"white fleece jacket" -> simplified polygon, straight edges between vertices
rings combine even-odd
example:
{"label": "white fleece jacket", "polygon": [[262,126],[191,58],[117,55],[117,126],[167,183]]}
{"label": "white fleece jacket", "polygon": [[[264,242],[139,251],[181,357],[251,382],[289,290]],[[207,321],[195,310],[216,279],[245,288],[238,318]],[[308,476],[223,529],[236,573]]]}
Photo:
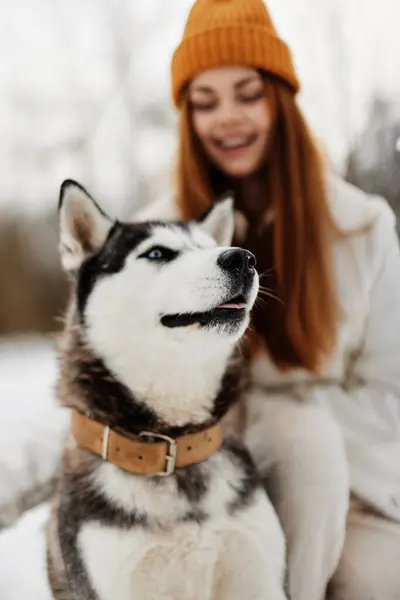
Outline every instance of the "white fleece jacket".
{"label": "white fleece jacket", "polygon": [[[372,223],[365,231],[336,242],[333,249],[334,268],[343,314],[336,351],[327,363],[321,376],[317,377],[301,369],[285,373],[280,372],[264,353],[253,360],[253,383],[271,390],[325,406],[341,426],[345,440],[350,472],[351,489],[388,517],[400,522],[400,253],[393,212],[386,201],[380,197],[367,195],[353,186],[336,177],[329,177],[332,210],[340,226],[345,229],[359,228],[366,224]],[[173,200],[165,198],[148,207],[135,216],[142,218],[175,218],[177,215]]]}

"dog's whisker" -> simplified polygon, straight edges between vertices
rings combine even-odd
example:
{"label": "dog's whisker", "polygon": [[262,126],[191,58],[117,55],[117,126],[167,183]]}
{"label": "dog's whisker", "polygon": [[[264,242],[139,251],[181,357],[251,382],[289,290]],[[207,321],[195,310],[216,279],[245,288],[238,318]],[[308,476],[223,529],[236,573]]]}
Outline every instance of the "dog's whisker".
{"label": "dog's whisker", "polygon": [[262,296],[266,297],[271,298],[283,304],[282,299],[281,299],[277,296],[269,291],[261,289],[259,292],[258,297]]}
{"label": "dog's whisker", "polygon": [[273,288],[271,288],[267,286],[260,284],[259,285],[259,289],[266,290],[272,292],[273,292]]}
{"label": "dog's whisker", "polygon": [[265,300],[261,298],[257,298],[255,302],[255,306],[262,306],[262,308],[267,309],[268,306]]}
{"label": "dog's whisker", "polygon": [[270,267],[272,268],[266,269],[263,273],[259,273],[259,279],[260,279],[267,276],[272,274],[275,270],[275,267]]}

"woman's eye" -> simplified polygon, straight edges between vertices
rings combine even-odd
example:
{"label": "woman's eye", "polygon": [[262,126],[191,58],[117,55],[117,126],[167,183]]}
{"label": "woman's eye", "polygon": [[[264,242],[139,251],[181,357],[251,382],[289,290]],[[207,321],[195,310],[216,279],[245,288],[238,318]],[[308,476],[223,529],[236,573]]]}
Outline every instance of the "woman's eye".
{"label": "woman's eye", "polygon": [[254,102],[260,99],[264,96],[264,92],[262,91],[259,92],[245,95],[240,98],[241,101],[245,103],[249,103]]}
{"label": "woman's eye", "polygon": [[190,104],[190,108],[195,111],[208,111],[213,110],[216,106],[215,102],[211,103],[195,103],[193,102]]}

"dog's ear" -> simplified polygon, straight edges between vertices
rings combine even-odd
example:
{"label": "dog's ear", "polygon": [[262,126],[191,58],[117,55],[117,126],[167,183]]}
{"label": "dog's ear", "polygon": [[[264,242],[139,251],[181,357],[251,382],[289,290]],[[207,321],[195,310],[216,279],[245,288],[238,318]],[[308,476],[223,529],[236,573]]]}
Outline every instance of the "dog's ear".
{"label": "dog's ear", "polygon": [[66,271],[76,271],[80,266],[87,256],[99,250],[106,240],[109,232],[114,222],[104,213],[84,188],[74,180],[65,180],[61,187],[58,207],[60,251],[62,265]]}
{"label": "dog's ear", "polygon": [[204,214],[196,222],[210,235],[214,238],[218,245],[225,246],[230,246],[233,238],[235,225],[233,197],[229,195],[218,201]]}

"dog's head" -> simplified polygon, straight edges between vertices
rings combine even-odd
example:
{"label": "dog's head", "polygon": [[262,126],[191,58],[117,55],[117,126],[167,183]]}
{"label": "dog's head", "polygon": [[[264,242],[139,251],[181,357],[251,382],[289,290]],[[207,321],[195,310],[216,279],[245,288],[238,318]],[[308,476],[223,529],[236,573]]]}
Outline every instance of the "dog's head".
{"label": "dog's head", "polygon": [[157,394],[166,398],[169,392],[176,398],[180,389],[187,391],[192,385],[195,396],[196,381],[195,372],[199,372],[210,389],[209,394],[215,393],[234,347],[247,328],[250,313],[258,292],[258,279],[253,255],[242,249],[230,247],[234,226],[232,200],[226,199],[217,204],[197,222],[149,222],[123,223],[110,219],[78,183],[68,180],[62,185],[59,204],[60,244],[62,264],[75,278],[75,307],[78,325],[84,333],[85,342],[92,352],[101,359],[114,376],[146,402],[157,402]]}

